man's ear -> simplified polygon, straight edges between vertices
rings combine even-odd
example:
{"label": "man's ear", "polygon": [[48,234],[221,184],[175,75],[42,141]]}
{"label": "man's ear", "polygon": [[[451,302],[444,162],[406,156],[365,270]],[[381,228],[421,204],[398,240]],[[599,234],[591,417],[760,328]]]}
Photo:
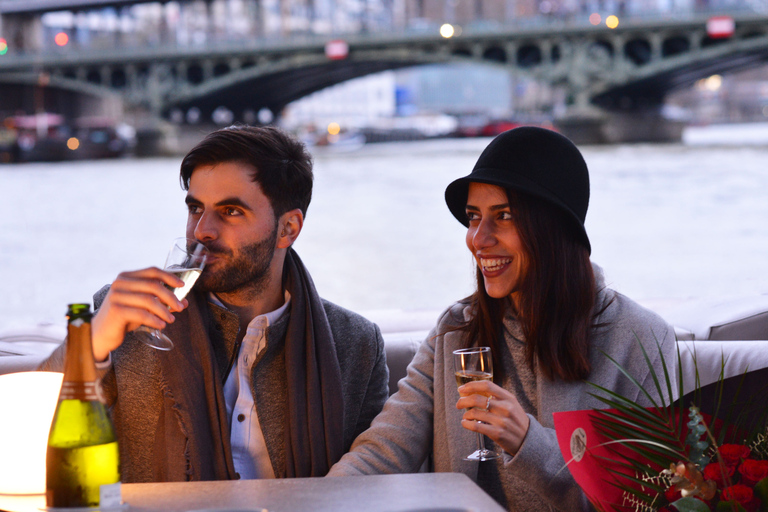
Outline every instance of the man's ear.
{"label": "man's ear", "polygon": [[293,209],[283,214],[278,221],[278,229],[277,248],[290,248],[299,235],[303,226],[304,217],[300,209]]}

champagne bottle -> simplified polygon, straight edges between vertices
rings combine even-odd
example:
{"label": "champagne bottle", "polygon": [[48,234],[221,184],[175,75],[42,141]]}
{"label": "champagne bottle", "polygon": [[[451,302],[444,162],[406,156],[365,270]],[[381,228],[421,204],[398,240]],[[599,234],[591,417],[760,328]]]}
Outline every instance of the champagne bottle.
{"label": "champagne bottle", "polygon": [[113,427],[107,413],[95,365],[91,342],[91,313],[89,304],[70,304],[68,311],[68,333],[64,374],[62,385],[48,440],[46,482],[46,499],[48,507],[96,507],[100,505],[100,485],[117,483],[120,479],[118,447]]}

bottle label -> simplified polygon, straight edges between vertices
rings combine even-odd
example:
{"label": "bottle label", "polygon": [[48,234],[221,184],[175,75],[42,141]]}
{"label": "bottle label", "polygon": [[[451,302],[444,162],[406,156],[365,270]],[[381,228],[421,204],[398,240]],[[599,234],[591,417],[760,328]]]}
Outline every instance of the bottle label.
{"label": "bottle label", "polygon": [[122,483],[118,482],[113,484],[102,484],[99,491],[100,497],[100,507],[107,509],[110,508],[116,508],[122,505],[121,484]]}
{"label": "bottle label", "polygon": [[61,388],[60,397],[61,400],[74,399],[93,401],[105,402],[103,391],[99,382],[80,382],[64,381]]}

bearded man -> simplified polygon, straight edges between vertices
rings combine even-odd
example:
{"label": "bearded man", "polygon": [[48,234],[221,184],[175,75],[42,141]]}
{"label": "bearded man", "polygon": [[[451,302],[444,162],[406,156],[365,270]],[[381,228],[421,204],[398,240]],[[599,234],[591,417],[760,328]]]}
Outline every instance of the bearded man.
{"label": "bearded man", "polygon": [[[267,127],[230,127],[211,133],[183,158],[180,175],[188,209],[186,236],[204,244],[210,252],[203,272],[187,298],[179,302],[169,289],[183,284],[176,276],[154,267],[120,274],[115,281],[93,297],[97,311],[92,322],[93,352],[104,373],[103,386],[119,441],[123,482],[143,482],[324,476],[377,414],[386,400],[388,375],[382,336],[377,326],[358,315],[320,298],[307,271],[292,246],[302,229],[312,190],[312,160],[302,144],[278,129]],[[159,351],[141,343],[132,332],[142,325],[163,330],[176,345],[172,351]],[[63,345],[40,368],[50,370],[63,368]]]}

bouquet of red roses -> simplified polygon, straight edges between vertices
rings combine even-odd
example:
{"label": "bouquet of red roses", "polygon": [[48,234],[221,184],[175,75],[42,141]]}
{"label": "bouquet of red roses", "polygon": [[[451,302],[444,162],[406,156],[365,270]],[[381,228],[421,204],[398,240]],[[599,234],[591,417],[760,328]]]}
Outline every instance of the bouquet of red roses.
{"label": "bouquet of red roses", "polygon": [[730,510],[753,512],[768,510],[768,460],[763,459],[763,453],[753,453],[748,446],[741,444],[723,444],[717,448],[718,454],[717,461],[708,463],[702,470],[691,462],[674,464],[663,472],[669,479],[669,484],[664,497],[669,505],[659,507],[659,511],[732,511]]}
{"label": "bouquet of red roses", "polygon": [[[596,508],[601,511],[620,510],[639,512],[768,512],[768,432],[766,419],[768,411],[764,400],[754,398],[768,396],[768,368],[725,379],[697,389],[672,403],[645,408],[602,387],[596,396],[612,409],[555,413],[555,426],[562,453],[574,478]],[[672,387],[665,367],[667,396],[673,396]],[[657,383],[658,397],[663,395],[659,379]],[[677,397],[682,395],[682,376]]]}

